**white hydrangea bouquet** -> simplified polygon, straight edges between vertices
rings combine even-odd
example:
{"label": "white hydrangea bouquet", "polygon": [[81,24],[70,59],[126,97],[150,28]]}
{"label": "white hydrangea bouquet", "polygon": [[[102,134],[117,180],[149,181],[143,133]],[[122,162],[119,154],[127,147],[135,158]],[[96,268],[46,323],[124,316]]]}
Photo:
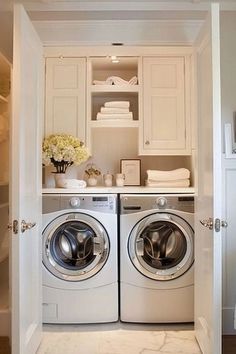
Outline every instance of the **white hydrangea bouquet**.
{"label": "white hydrangea bouquet", "polygon": [[54,134],[45,138],[43,142],[42,149],[42,159],[45,166],[53,165],[56,169],[56,173],[65,173],[68,167],[74,164],[78,166],[89,158],[88,150],[84,147],[84,143],[77,138],[71,135],[63,134]]}

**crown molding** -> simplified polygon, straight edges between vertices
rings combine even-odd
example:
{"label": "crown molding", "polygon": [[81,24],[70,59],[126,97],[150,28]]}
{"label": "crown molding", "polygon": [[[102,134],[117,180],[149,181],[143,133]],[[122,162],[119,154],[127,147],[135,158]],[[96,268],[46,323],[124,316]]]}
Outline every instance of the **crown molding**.
{"label": "crown molding", "polygon": [[198,34],[203,22],[199,20],[188,21],[184,20],[147,20],[121,20],[95,21],[32,21],[44,45],[48,46],[72,45],[110,45],[114,42],[121,42],[127,45],[158,45],[162,44],[171,45],[192,45]]}
{"label": "crown molding", "polygon": [[205,11],[209,10],[210,6],[210,2],[199,3],[195,3],[190,1],[166,2],[162,1],[146,1],[113,1],[115,2],[97,1],[92,2],[90,1],[85,2],[77,1],[54,1],[50,2],[24,2],[24,6],[27,11],[155,11]]}

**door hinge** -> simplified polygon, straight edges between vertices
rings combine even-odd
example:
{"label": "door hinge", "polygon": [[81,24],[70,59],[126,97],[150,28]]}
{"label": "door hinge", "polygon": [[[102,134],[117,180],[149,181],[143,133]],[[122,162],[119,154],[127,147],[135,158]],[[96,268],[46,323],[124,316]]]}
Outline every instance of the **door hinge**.
{"label": "door hinge", "polygon": [[10,231],[12,230],[14,234],[18,234],[18,220],[13,220],[13,222],[8,224],[8,230]]}
{"label": "door hinge", "polygon": [[200,220],[200,222],[202,225],[210,230],[214,230],[212,229],[214,228],[216,232],[219,232],[223,226],[225,229],[228,225],[228,224],[225,220],[221,220],[218,218],[215,219],[215,223],[212,218],[209,218],[205,220]]}

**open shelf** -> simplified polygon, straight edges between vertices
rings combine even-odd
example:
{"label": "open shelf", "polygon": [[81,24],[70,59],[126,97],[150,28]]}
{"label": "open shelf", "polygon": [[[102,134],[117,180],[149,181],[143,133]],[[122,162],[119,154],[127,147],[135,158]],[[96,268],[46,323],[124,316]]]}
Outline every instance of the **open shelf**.
{"label": "open shelf", "polygon": [[135,128],[139,127],[139,121],[135,120],[116,119],[112,120],[96,120],[90,121],[90,127],[93,128],[99,128],[112,127],[131,128]]}
{"label": "open shelf", "polygon": [[90,88],[91,93],[96,92],[98,93],[101,92],[138,92],[140,91],[140,86],[138,85],[91,85]]}

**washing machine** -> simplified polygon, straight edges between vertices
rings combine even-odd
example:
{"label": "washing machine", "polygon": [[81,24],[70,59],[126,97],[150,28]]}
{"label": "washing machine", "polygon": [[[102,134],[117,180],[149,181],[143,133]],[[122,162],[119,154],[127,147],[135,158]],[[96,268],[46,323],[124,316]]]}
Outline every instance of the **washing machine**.
{"label": "washing machine", "polygon": [[113,322],[118,320],[118,276],[117,253],[117,196],[112,194],[104,195],[94,195],[44,194],[43,199],[43,231],[42,235],[43,263],[42,270],[43,290],[43,323],[94,323]]}
{"label": "washing machine", "polygon": [[156,195],[152,194],[128,195],[122,194],[120,198],[120,320],[126,322],[162,323],[192,322],[194,318],[194,198],[190,195]]}

